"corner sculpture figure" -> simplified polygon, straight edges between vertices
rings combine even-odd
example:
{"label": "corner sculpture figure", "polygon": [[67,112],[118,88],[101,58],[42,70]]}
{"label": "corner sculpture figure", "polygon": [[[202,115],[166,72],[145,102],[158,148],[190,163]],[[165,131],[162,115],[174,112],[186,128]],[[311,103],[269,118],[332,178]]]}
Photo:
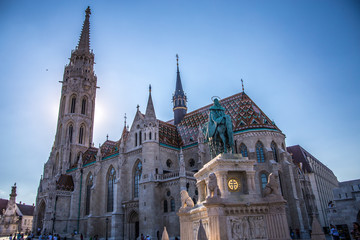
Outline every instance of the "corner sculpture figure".
{"label": "corner sculpture figure", "polygon": [[213,102],[215,103],[210,108],[209,120],[208,122],[203,130],[205,137],[205,139],[209,142],[211,155],[214,157],[221,153],[230,153],[234,152],[233,134],[231,117],[225,114],[225,109],[221,105],[218,99],[216,97]]}
{"label": "corner sculpture figure", "polygon": [[221,195],[220,189],[219,189],[217,181],[217,177],[216,177],[215,173],[211,173],[209,176],[208,185],[209,192],[209,196],[207,197],[211,198],[216,197],[220,197]]}
{"label": "corner sculpture figure", "polygon": [[268,178],[268,181],[264,190],[264,196],[275,195],[279,195],[279,187],[280,189],[278,178],[278,174],[273,172],[272,174],[271,172]]}
{"label": "corner sculpture figure", "polygon": [[185,190],[183,190],[180,192],[181,196],[181,209],[185,209],[185,210],[190,209],[195,206],[193,201],[188,194],[189,193]]}

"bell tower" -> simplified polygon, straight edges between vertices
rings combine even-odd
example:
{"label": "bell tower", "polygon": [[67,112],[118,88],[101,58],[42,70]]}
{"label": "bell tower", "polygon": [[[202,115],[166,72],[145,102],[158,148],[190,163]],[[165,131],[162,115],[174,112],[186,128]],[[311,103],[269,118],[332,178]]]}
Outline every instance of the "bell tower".
{"label": "bell tower", "polygon": [[55,160],[54,168],[57,173],[62,173],[76,164],[79,159],[81,154],[92,144],[93,136],[94,115],[97,84],[97,78],[94,72],[94,54],[90,47],[90,24],[89,20],[91,13],[90,6],[85,11],[85,18],[77,47],[71,53],[70,61],[65,67],[62,84],[61,97],[58,118],[57,130],[53,149],[52,153]]}
{"label": "bell tower", "polygon": [[176,54],[177,68],[177,72],[176,87],[175,91],[173,95],[173,102],[174,120],[174,124],[176,125],[180,123],[186,114],[187,112],[187,98],[183,90],[182,86],[181,77],[180,79],[179,65],[178,61],[179,59],[178,54]]}

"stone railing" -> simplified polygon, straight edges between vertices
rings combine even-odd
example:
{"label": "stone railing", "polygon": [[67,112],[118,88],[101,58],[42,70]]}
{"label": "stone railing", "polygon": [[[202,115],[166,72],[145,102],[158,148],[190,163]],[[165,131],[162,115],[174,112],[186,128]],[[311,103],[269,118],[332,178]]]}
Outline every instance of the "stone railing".
{"label": "stone railing", "polygon": [[179,177],[179,172],[170,172],[172,173],[160,174],[155,174],[155,180],[165,180],[167,179]]}
{"label": "stone railing", "polygon": [[194,172],[186,171],[186,176],[189,177],[194,177],[195,172],[194,174]]}

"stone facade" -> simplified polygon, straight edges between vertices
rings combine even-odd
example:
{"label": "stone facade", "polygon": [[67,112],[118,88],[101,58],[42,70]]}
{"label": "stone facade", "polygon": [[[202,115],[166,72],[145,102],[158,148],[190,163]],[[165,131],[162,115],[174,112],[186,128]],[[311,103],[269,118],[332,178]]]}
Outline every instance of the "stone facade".
{"label": "stone facade", "polygon": [[360,179],[350,181],[340,182],[338,188],[333,189],[334,196],[333,200],[328,206],[327,212],[328,220],[331,224],[335,225],[339,232],[343,235],[350,239],[350,233],[353,229],[353,222],[357,222],[360,223]]}
{"label": "stone facade", "polygon": [[[44,167],[38,190],[33,229],[41,228],[43,232],[53,231],[63,235],[74,232],[83,233],[85,237],[97,235],[101,238],[118,239],[134,239],[142,233],[150,235],[153,239],[160,238],[165,225],[170,239],[180,236],[180,223],[176,213],[181,205],[180,191],[186,190],[191,200],[196,204],[203,190],[198,186],[194,174],[211,160],[208,146],[204,141],[202,129],[208,118],[210,104],[187,114],[186,97],[182,90],[179,67],[177,67],[177,79],[174,102],[174,119],[166,122],[157,119],[150,86],[146,112],[142,113],[138,108],[130,127],[125,124],[119,140],[107,140],[97,148],[92,144],[93,135],[95,100],[97,85],[97,77],[93,71],[94,55],[89,46],[89,29],[90,9],[87,9],[79,44],[72,52],[70,60],[64,71],[56,136],[49,158]],[[307,236],[310,225],[306,215],[306,211],[301,199],[301,186],[297,172],[298,167],[293,162],[290,154],[286,151],[285,136],[281,131],[244,92],[220,100],[233,122],[235,153],[241,154],[255,164],[251,173],[252,177],[251,189],[244,189],[245,192],[252,191],[257,196],[265,194],[267,180],[271,172],[278,173],[279,192],[284,200],[279,203],[284,210],[289,226],[293,229],[298,229],[303,237]],[[241,181],[247,181],[247,175],[240,175]],[[252,219],[257,222],[262,219]]]}
{"label": "stone facade", "polygon": [[11,233],[13,235],[19,232],[27,234],[31,231],[32,227],[33,219],[33,215],[35,207],[34,205],[26,205],[21,203],[16,203],[16,183],[12,188],[9,200],[0,199],[0,237],[4,236],[8,237]]}
{"label": "stone facade", "polygon": [[297,172],[300,180],[302,197],[301,200],[305,206],[304,213],[307,217],[307,221],[312,222],[313,215],[317,216],[322,227],[325,232],[329,231],[329,223],[326,212],[329,203],[333,198],[333,189],[338,187],[338,180],[332,171],[307,151],[299,145],[287,147],[287,151],[292,154],[293,161],[298,167]]}

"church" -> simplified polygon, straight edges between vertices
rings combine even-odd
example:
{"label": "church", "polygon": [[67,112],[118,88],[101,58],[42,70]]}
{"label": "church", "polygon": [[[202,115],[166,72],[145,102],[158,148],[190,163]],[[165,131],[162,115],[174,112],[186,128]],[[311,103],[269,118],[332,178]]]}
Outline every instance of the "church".
{"label": "church", "polygon": [[[176,87],[172,97],[174,118],[164,121],[157,118],[150,85],[146,110],[144,114],[138,108],[130,127],[124,126],[121,136],[113,140],[108,139],[97,148],[93,143],[93,136],[95,101],[97,86],[97,77],[94,72],[94,53],[90,48],[90,8],[87,8],[79,42],[71,54],[70,59],[64,70],[55,140],[48,160],[45,165],[38,189],[33,227],[34,231],[40,228],[42,232],[54,232],[66,237],[73,233],[81,233],[86,237],[98,237],[104,239],[137,239],[141,234],[148,235],[153,239],[160,239],[165,225],[171,239],[180,236],[180,225],[177,213],[181,205],[180,190],[186,190],[196,205],[198,200],[199,190],[194,174],[212,158],[201,128],[208,122],[209,109],[213,103],[188,113],[186,95],[182,86],[179,63],[177,57]],[[285,135],[254,102],[244,91],[237,94],[221,99],[220,103],[225,109],[225,113],[231,117],[234,135],[234,152],[255,161],[255,184],[258,189],[264,189],[270,173],[277,172],[282,196],[287,201],[286,210],[287,220],[291,229],[297,229],[303,238],[308,237],[311,224],[311,218],[304,204],[297,170],[298,166],[293,163],[291,155],[286,150]]]}

